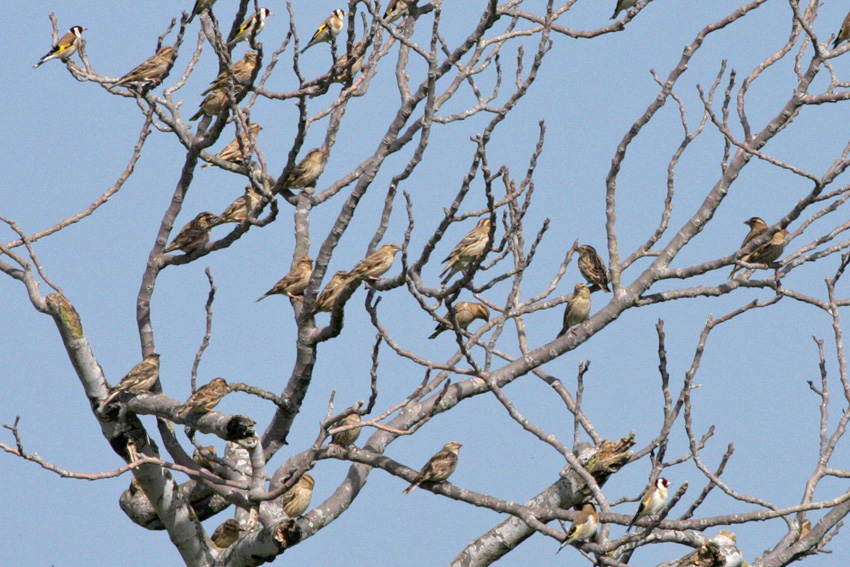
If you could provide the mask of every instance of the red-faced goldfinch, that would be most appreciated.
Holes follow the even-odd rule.
[[[77,51],[81,43],[81,33],[87,29],[80,26],[74,26],[53,45],[50,51],[39,60],[32,68],[35,68],[52,59],[59,59],[66,61]]]
[[[563,542],[556,553],[560,552],[564,547],[576,541],[586,541],[594,537],[597,531],[599,524],[599,520],[598,513],[592,503],[586,503],[573,522],[567,535],[567,539]]]
[[[261,8],[243,22],[236,34],[228,43],[229,48],[240,42],[248,40],[249,38],[258,36],[264,27],[268,16],[275,15],[267,8]]]
[[[309,43],[301,52],[302,54],[311,47],[319,43],[325,42],[329,42],[337,36],[342,30],[344,26],[345,12],[340,9],[336,9],[331,14],[319,27],[313,35]]]
[[[626,533],[628,533],[636,522],[640,517],[652,515],[656,514],[662,510],[666,504],[668,496],[668,487],[671,483],[665,478],[661,477],[656,480],[655,485],[648,490],[642,498],[637,512],[627,527]]]

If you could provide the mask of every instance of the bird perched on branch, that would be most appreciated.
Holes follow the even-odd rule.
[[[205,115],[211,117],[216,116],[222,112],[226,105],[228,100],[228,94],[226,89],[218,89],[207,94],[201,104],[197,113],[190,117],[190,121],[196,120]]]
[[[419,473],[416,479],[403,493],[408,494],[424,482],[441,482],[446,480],[454,471],[457,465],[458,461],[459,450],[462,445],[456,441],[452,441],[447,444],[429,460]]]
[[[204,246],[209,242],[210,236],[210,230],[217,218],[214,214],[206,211],[200,213],[191,221],[183,227],[171,243],[163,251],[163,253],[168,253],[179,249],[185,253],[189,253],[198,248]]]
[[[345,12],[340,9],[336,9],[331,14],[319,27],[315,32],[307,46],[301,52],[302,54],[311,47],[319,43],[332,41],[342,30],[344,26]]]
[[[399,19],[407,13],[407,3],[403,0],[390,0],[383,17],[388,23],[392,23]]]
[[[256,38],[264,28],[268,16],[274,15],[268,8],[261,8],[244,21],[233,38],[227,44],[231,48],[241,41],[245,41],[251,38]]]
[[[214,462],[211,458],[216,456],[216,447],[211,445],[195,449],[193,453],[192,459],[199,467],[210,471],[214,470]]]
[[[312,315],[319,312],[330,312],[332,311],[341,292],[348,283],[353,280],[350,274],[346,271],[337,271],[330,281],[321,292],[317,298],[311,311]]]
[[[394,256],[402,249],[394,243],[388,243],[383,246],[359,262],[351,272],[352,277],[356,279],[375,281],[390,269],[394,261]]]
[[[315,148],[308,151],[305,157],[298,163],[293,168],[287,177],[283,187],[290,188],[305,188],[315,186],[316,182],[323,171],[327,155],[326,152],[319,148]]]
[[[344,431],[339,432],[332,434],[331,443],[345,447],[354,444],[358,438],[361,432],[362,427],[357,427]],[[336,423],[335,427],[361,424],[362,420],[360,414],[356,413],[352,413]]]
[[[255,146],[258,133],[263,129],[258,123],[251,123],[247,132],[244,131],[220,151],[215,155],[220,159],[232,162],[240,165],[244,163],[242,147],[251,155]],[[204,163],[199,169],[210,167],[213,163]]]
[[[65,62],[78,50],[82,42],[81,33],[87,29],[81,26],[73,26],[69,31],[60,38],[52,47],[32,68],[37,68],[47,61],[57,58]]]
[[[295,485],[286,492],[282,497],[282,504],[284,513],[291,519],[297,518],[304,514],[309,507],[315,482],[311,475],[304,473]]]
[[[566,546],[576,541],[586,541],[593,538],[597,531],[599,524],[599,519],[597,511],[592,503],[586,503],[573,522],[567,535],[567,539],[563,542],[556,552],[556,554],[560,552]]]
[[[215,529],[211,537],[212,542],[219,548],[224,549],[229,547],[238,539],[239,535],[243,530],[235,519],[229,519]]]
[[[489,234],[491,227],[491,221],[489,217],[483,217],[478,222],[475,228],[466,235],[443,261],[448,264],[440,274],[441,277],[448,272],[441,282],[446,284],[453,275],[463,270],[481,256],[486,248],[489,240]]]
[[[849,39],[850,39],[850,14],[849,12],[843,21],[838,34],[834,41],[833,45],[833,49],[837,48],[841,43]]]
[[[197,389],[185,403],[177,414],[177,417],[183,417],[190,412],[197,413],[207,413],[213,409],[229,391],[228,383],[222,378],[215,378],[209,383]]]
[[[360,72],[366,51],[366,39],[353,45],[350,59],[349,53],[342,54],[337,61],[331,70],[331,81],[336,82],[343,83],[355,76]]]
[[[563,326],[558,336],[559,337],[565,334],[574,326],[579,324],[585,320],[589,314],[591,307],[591,296],[589,288],[585,284],[579,283],[574,286],[574,292],[571,297],[567,302],[563,318]]]
[[[755,249],[741,258],[742,262],[753,264],[765,264],[769,265],[779,259],[784,251],[786,244],[786,239],[789,232],[785,229],[781,229],[773,234],[770,240]],[[741,266],[735,265],[728,278],[733,279],[737,271],[741,269]]]
[[[227,70],[222,71],[206,90],[200,94],[206,95],[217,89],[222,89],[227,87],[231,80],[231,76],[234,81],[236,86],[247,85],[258,63],[258,57],[257,52],[248,50],[245,54],[242,59],[233,64],[229,74]]]
[[[312,259],[308,256],[303,256],[297,260],[294,268],[261,297],[256,301],[259,301],[271,295],[276,294],[284,295],[300,301],[303,299],[302,295],[309,283],[312,273]]]
[[[257,206],[261,199],[261,195],[254,190],[253,185],[246,186],[245,193],[228,206],[216,220],[214,226],[227,223],[239,223],[243,222],[248,218],[248,214]]]
[[[126,74],[112,85],[114,87],[125,84],[134,82],[145,83],[150,86],[155,86],[162,82],[167,76],[173,64],[177,54],[173,46],[167,45],[160,48],[157,53]]]
[[[608,286],[609,280],[608,272],[597,252],[592,246],[587,245],[583,245],[578,248],[579,255],[578,266],[581,273],[588,283],[597,286],[606,292],[611,292]]]
[[[136,394],[150,390],[159,379],[159,365],[160,355],[156,353],[151,353],[144,358],[143,361],[135,366],[111,389],[101,405],[101,407],[105,407],[112,401],[122,393],[126,392]]]
[[[614,13],[610,19],[616,19],[617,15],[622,11],[632,8],[637,4],[637,0],[617,0],[617,4],[616,4]]]
[[[481,303],[461,301],[454,306],[455,317],[461,329],[466,330],[471,323],[476,319],[481,319],[489,322],[490,312],[486,305]],[[427,339],[434,339],[443,332],[452,328],[451,325],[447,325],[443,323],[439,323],[435,328],[435,330]],[[450,320],[448,313],[445,318]]]
[[[187,24],[192,22],[195,16],[200,14],[204,11],[212,7],[216,0],[196,0],[195,4],[189,17],[187,21]]]
[[[671,483],[665,478],[659,477],[653,486],[646,492],[642,498],[637,512],[628,525],[626,532],[627,533],[631,530],[635,523],[640,517],[652,515],[656,514],[662,510],[666,504],[668,496],[668,487]]]

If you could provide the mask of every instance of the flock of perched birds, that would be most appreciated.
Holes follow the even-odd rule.
[[[578,268],[586,283],[577,283],[566,304],[559,338],[587,319],[591,309],[591,291],[600,290],[610,293],[608,272],[595,248],[586,244],[578,247]],[[244,222],[261,200],[261,196],[249,185],[243,194],[218,216],[206,211],[200,213],[181,230],[163,252],[181,251],[188,254],[209,243],[211,229],[219,224]],[[351,271],[337,271],[317,298],[309,314],[332,311],[342,290],[353,280],[374,282],[389,270],[400,247],[390,242],[360,261]],[[229,70],[221,73],[201,95],[205,97],[192,121],[204,115],[215,116],[225,107],[229,84],[247,85],[258,63],[257,53],[250,50]],[[488,247],[492,225],[490,217],[483,217],[443,261],[442,284],[481,259]],[[159,379],[159,354],[151,353],[111,389],[101,405],[102,410],[126,394],[133,395],[151,391]],[[147,86],[159,84],[169,72],[176,56],[173,46],[162,46],[156,54],[114,82],[112,86],[141,84]],[[437,483],[447,480],[457,467],[460,443],[451,440],[427,462],[404,493],[408,493],[423,483]],[[312,276],[313,262],[309,256],[298,258],[290,271],[257,301],[272,295],[283,295],[300,302]],[[178,412],[177,417],[210,412],[231,390],[224,378],[216,378],[195,391]],[[323,170],[328,153],[315,147],[293,168],[285,183],[287,188],[313,188]],[[296,518],[307,511],[315,482],[309,474],[304,474],[282,498],[283,511],[289,518]],[[595,506],[591,501],[580,510],[559,550],[568,544],[591,539],[597,532],[599,520]],[[742,263],[771,265],[783,254],[788,232],[783,229],[772,234],[770,239],[741,257]],[[627,533],[640,517],[658,514],[667,503],[669,480],[659,477],[643,496],[637,512],[627,528]],[[244,161],[243,148],[252,148],[262,127],[254,123],[215,156],[221,160],[241,165]],[[84,27],[74,25],[34,67],[53,59],[68,60],[79,48]],[[489,322],[490,310],[482,303],[460,301],[450,309],[458,326],[465,331],[476,318]],[[337,8],[319,27],[301,53],[319,43],[332,41],[343,29],[345,12]],[[229,47],[258,36],[272,11],[262,8],[245,20],[229,43]],[[330,442],[343,446],[354,444],[361,433],[361,415],[355,412],[348,415],[335,425],[349,427],[333,434]],[[211,540],[221,549],[230,546],[244,530],[236,520],[229,519],[215,530]],[[770,229],[760,217],[752,217],[745,222],[751,229],[742,243],[741,249]],[[406,0],[391,0],[384,16],[391,23],[406,14]],[[211,446],[195,452],[194,459],[200,466],[213,469],[216,449]],[[833,44],[833,48],[850,38],[850,17],[848,13]],[[216,0],[197,0],[188,21],[212,7]],[[636,5],[637,0],[618,0],[612,18]],[[429,340],[452,328],[452,323],[440,322]],[[743,266],[737,262],[728,278],[733,278]],[[351,75],[359,72],[359,61],[350,69]]]

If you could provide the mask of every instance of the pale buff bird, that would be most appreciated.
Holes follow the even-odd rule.
[[[239,164],[244,164],[242,147],[249,155],[249,160],[255,146],[258,134],[263,129],[258,123],[253,123],[249,125],[248,132],[244,131],[220,151],[215,155],[220,159]],[[213,163],[204,163],[199,169],[210,167]]]
[[[243,530],[235,519],[229,519],[215,529],[211,537],[211,539],[218,548],[225,549],[231,546],[238,539],[239,535]]]
[[[204,115],[214,117],[221,113],[224,109],[228,101],[227,89],[218,89],[209,93],[203,100],[197,113],[190,117],[190,121],[196,120]]]
[[[162,252],[167,253],[178,250],[189,253],[198,248],[204,246],[209,242],[210,236],[210,229],[218,217],[209,212],[204,211],[198,214],[195,218],[182,228],[178,234],[174,239]]]
[[[357,427],[348,430],[335,433],[332,436],[331,443],[345,447],[354,444],[358,438],[361,432],[362,427]],[[338,427],[352,425],[360,424],[362,421],[360,414],[356,413],[352,413],[336,423],[334,427]]]
[[[439,274],[442,276],[448,273],[442,280],[443,284],[447,283],[453,275],[463,270],[481,256],[486,248],[488,243],[491,226],[491,221],[489,217],[483,217],[478,222],[475,228],[466,235],[443,261],[443,263],[447,263],[446,268]]]
[[[786,240],[788,233],[787,229],[782,229],[773,234],[770,240],[744,256],[740,261],[751,264],[765,264],[770,265],[781,257],[787,243]],[[741,269],[741,266],[736,265],[730,274],[728,279],[733,279],[737,271]]]
[[[474,302],[460,301],[454,306],[455,316],[458,323],[461,329],[466,330],[471,323],[476,319],[481,319],[486,322],[489,321],[490,312],[486,305]],[[434,332],[427,339],[434,339],[445,331],[451,329],[451,325],[447,325],[443,323],[439,323],[436,327]],[[448,313],[445,318],[450,320]]]
[[[69,31],[60,38],[52,47],[32,68],[37,68],[47,61],[57,58],[65,62],[78,50],[82,42],[81,33],[87,29],[81,26],[73,26]]]
[[[611,291],[608,286],[609,282],[608,272],[597,252],[592,246],[587,245],[583,245],[578,248],[580,256],[578,262],[579,271],[589,284],[597,286],[607,292]]]
[[[402,249],[394,243],[388,243],[368,256],[357,264],[351,273],[352,277],[356,279],[373,281],[376,280],[390,269],[394,261],[395,255]]]
[[[581,323],[586,319],[591,309],[591,296],[589,288],[585,284],[579,283],[575,285],[573,296],[567,301],[563,319],[563,326],[558,336],[559,337],[567,333],[572,327]]]
[[[168,74],[173,64],[177,54],[173,46],[167,45],[160,48],[158,52],[154,55],[129,72],[111,86],[117,86],[134,82],[145,83],[154,86],[162,82]]]
[[[231,80],[231,74],[237,85],[246,85],[249,81],[258,63],[258,56],[257,52],[248,50],[241,60],[232,65],[230,74],[226,70],[222,71],[206,90],[200,94],[206,95],[217,89],[226,88]]]
[[[284,185],[287,188],[303,188],[315,186],[316,182],[323,171],[326,159],[326,153],[319,148],[314,148],[309,151],[303,160],[296,164],[288,175]]]
[[[248,218],[248,214],[260,203],[261,195],[254,190],[252,185],[247,186],[244,194],[238,198],[226,208],[214,223],[215,226],[227,223],[239,223],[243,222]]]
[[[334,274],[331,280],[320,293],[315,302],[311,312],[314,314],[320,312],[331,312],[341,292],[348,283],[353,279],[347,271],[339,271]]]
[[[305,256],[298,259],[294,268],[261,297],[256,301],[259,301],[271,295],[276,294],[284,295],[299,301],[303,299],[302,295],[309,283],[312,273],[312,258]]]
[[[112,401],[122,393],[126,392],[136,394],[148,391],[155,385],[159,378],[160,355],[156,353],[151,353],[144,358],[143,361],[136,365],[111,389],[101,405],[104,408]]]
[[[595,536],[599,525],[599,520],[598,513],[592,503],[586,503],[573,522],[565,540],[558,549],[556,555],[564,547],[576,541],[586,541]]]
[[[304,473],[295,485],[291,488],[282,496],[283,510],[287,517],[294,519],[304,514],[309,507],[315,482],[311,475]]]
[[[458,461],[459,450],[462,445],[456,441],[451,441],[432,457],[421,470],[416,479],[403,493],[408,494],[424,482],[441,482],[446,480],[454,471],[457,465]]]
[[[206,413],[212,410],[221,400],[225,396],[229,393],[229,386],[223,378],[215,378],[209,383],[197,389],[191,396],[177,414],[177,417],[183,417],[190,412],[195,413]]]

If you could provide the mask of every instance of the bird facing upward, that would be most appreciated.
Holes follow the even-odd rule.
[[[196,0],[195,4],[189,17],[187,21],[187,24],[192,22],[195,16],[200,14],[204,11],[212,7],[216,0]]]
[[[462,445],[454,440],[444,445],[446,446],[429,459],[419,473],[416,479],[403,493],[408,494],[424,482],[441,482],[446,480],[454,471],[457,465],[459,450]]]
[[[331,312],[333,309],[340,294],[347,284],[353,279],[347,271],[339,271],[334,274],[331,280],[320,293],[313,306],[311,313],[314,314],[320,312]]]
[[[626,532],[627,533],[631,530],[637,520],[641,517],[656,514],[662,510],[666,504],[668,496],[668,487],[671,483],[665,478],[659,477],[651,488],[649,488],[642,498],[637,512],[628,525]]]
[[[37,68],[44,63],[52,59],[59,59],[66,62],[79,48],[82,41],[81,34],[86,28],[79,26],[74,26],[55,43],[52,47],[32,68]]]

